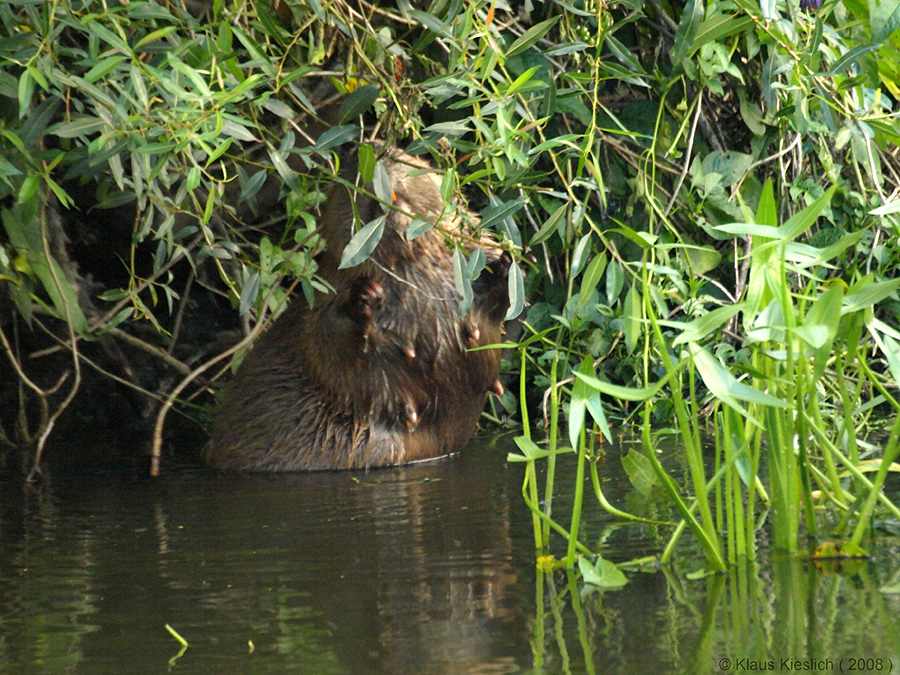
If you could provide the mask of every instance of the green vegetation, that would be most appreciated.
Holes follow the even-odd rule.
[[[805,534],[845,540],[849,551],[859,550],[878,518],[900,515],[881,492],[898,452],[898,422],[884,445],[867,439],[880,420],[896,416],[900,370],[898,204],[900,126],[892,106],[900,94],[900,2],[690,0],[683,6],[656,2],[548,2],[514,11],[500,2],[437,0],[426,11],[355,3],[288,0],[143,1],[15,0],[0,5],[0,203],[5,236],[0,247],[0,275],[4,290],[0,338],[19,381],[17,417],[3,419],[2,440],[32,448],[25,464],[35,466],[58,417],[78,392],[93,343],[111,339],[137,345],[180,379],[143,390],[163,402],[155,439],[159,446],[165,413],[175,400],[204,406],[230,360],[280,309],[291,287],[310,297],[317,286],[314,208],[339,167],[338,145],[358,140],[363,167],[371,165],[373,136],[430,155],[445,172],[445,196],[462,193],[510,248],[524,251],[526,309],[520,357],[520,397],[506,394],[500,405],[522,417],[526,499],[533,509],[536,544],[543,552],[555,532],[565,535],[567,566],[594,549],[578,538],[581,510],[596,507],[629,518],[603,497],[598,462],[612,421],[641,427],[644,449],[623,459],[636,486],[665,492],[680,515],[665,560],[686,528],[698,539],[713,570],[755,553],[758,530],[769,526],[776,549],[802,550]],[[56,215],[89,227],[102,211],[126,215],[126,234],[88,232],[118,260],[94,294],[82,260],[71,260]],[[185,325],[185,315],[227,303],[243,321],[245,340],[212,356]],[[69,361],[35,375],[15,340],[30,331],[63,346]],[[576,504],[566,527],[552,510],[556,462],[577,461]],[[690,464],[686,484],[679,484],[656,459],[655,438],[675,427]],[[528,422],[542,402],[549,445],[533,440]],[[582,572],[619,582],[602,563],[581,559]],[[144,386],[124,372],[113,375],[133,388]],[[546,463],[545,484],[539,487],[537,463]],[[513,306],[521,305],[519,286],[512,284]]]

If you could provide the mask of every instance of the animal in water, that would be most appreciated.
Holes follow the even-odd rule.
[[[317,294],[312,306],[301,300],[294,301],[257,340],[228,388],[213,428],[207,455],[209,465],[226,470],[269,472],[332,470],[386,467],[446,455],[460,450],[474,431],[489,393],[502,394],[499,375],[500,350],[475,348],[501,341],[508,304],[507,281],[513,258],[487,234],[469,234],[464,222],[477,223],[477,217],[467,211],[455,212],[441,198],[440,175],[426,162],[394,149],[381,158],[390,182],[392,204],[386,209],[377,199],[339,183],[328,195],[318,227],[327,247],[319,257],[320,273],[335,291]],[[453,275],[454,244],[484,252],[485,268],[473,284],[473,304],[466,314],[459,316],[460,298]],[[365,223],[385,214],[383,237],[366,262],[340,270],[341,254],[354,233],[354,221]],[[426,219],[436,226],[412,238],[405,236],[415,219]]]

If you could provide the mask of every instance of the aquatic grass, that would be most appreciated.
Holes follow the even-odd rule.
[[[643,363],[659,362],[663,376],[636,389],[600,380],[589,357],[574,370],[571,388],[557,386],[558,354],[551,363],[549,450],[530,456],[526,483],[537,479],[533,461],[549,458],[541,521],[541,547],[547,551],[551,533],[567,531],[553,520],[552,497],[557,461],[575,461],[575,496],[566,543],[565,567],[572,568],[586,546],[578,540],[580,519],[586,504],[582,490],[588,468],[597,506],[619,518],[639,519],[608,503],[603,494],[592,448],[594,437],[611,438],[600,395],[636,402],[640,407],[642,454],[623,463],[633,481],[647,482],[648,471],[681,519],[659,559],[669,562],[683,533],[690,530],[702,548],[709,570],[722,570],[739,559],[755,559],[758,532],[767,526],[774,549],[794,555],[808,548],[804,543],[848,536],[847,551],[860,550],[879,505],[896,518],[900,512],[883,493],[885,480],[900,453],[900,415],[877,462],[862,458],[858,438],[858,417],[880,403],[900,413],[900,406],[884,383],[900,378],[900,334],[874,317],[874,307],[899,289],[900,280],[875,281],[868,275],[848,283],[840,279],[826,280],[815,273],[854,242],[850,235],[821,250],[797,242],[829,205],[835,191],[832,187],[779,226],[772,182],[764,185],[755,214],[744,207],[746,222],[717,226],[722,233],[747,239],[748,284],[742,297],[687,322],[660,317],[658,249],[645,246],[632,289],[630,330],[641,334],[626,337],[636,346],[641,344]],[[671,408],[687,463],[686,485],[674,480],[657,457],[653,406],[663,398]],[[726,366],[710,349],[727,324],[739,318],[743,327],[742,360]],[[558,415],[565,402],[566,393],[570,448],[558,447]],[[826,530],[818,512],[828,506],[843,515]],[[875,373],[870,362],[876,354],[886,373]],[[711,432],[712,448],[707,452],[702,442]],[[529,487],[534,502],[537,486]]]

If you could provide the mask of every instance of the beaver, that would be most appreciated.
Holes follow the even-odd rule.
[[[390,180],[393,205],[387,210],[383,237],[367,261],[347,269],[339,269],[340,257],[354,230],[354,203],[360,222],[367,223],[385,212],[379,201],[340,184],[331,189],[318,226],[327,248],[320,258],[320,274],[336,291],[317,294],[311,308],[303,301],[293,302],[263,334],[245,358],[227,392],[213,427],[206,460],[215,468],[244,471],[309,471],[383,467],[452,454],[465,444],[475,428],[489,392],[503,393],[498,379],[500,351],[471,349],[500,341],[507,307],[507,279],[512,259],[489,235],[466,236],[462,220],[478,218],[466,211],[461,218],[446,212],[437,175],[428,163],[394,149],[381,158]],[[473,285],[473,307],[461,318],[453,271],[453,248],[447,238],[471,251],[481,249],[487,265]],[[410,240],[405,234],[414,217],[428,219],[437,226]]]

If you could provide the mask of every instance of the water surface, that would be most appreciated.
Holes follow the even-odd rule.
[[[883,536],[876,559],[850,576],[826,575],[806,563],[778,559],[736,566],[729,575],[693,578],[702,564],[689,540],[673,566],[628,573],[629,582],[620,592],[591,591],[566,572],[538,573],[529,518],[521,498],[522,465],[505,462],[509,445],[475,444],[458,457],[395,470],[279,476],[238,476],[174,467],[156,481],[134,472],[53,471],[40,491],[6,480],[0,486],[0,673],[391,673],[721,673],[755,669],[790,672],[847,672],[848,658],[870,657],[873,673],[900,667],[900,595],[888,593],[900,564],[896,538]],[[659,553],[671,530],[617,523],[592,507],[585,540],[616,562]],[[619,506],[647,514],[668,514],[666,503],[634,492],[612,455],[601,466],[607,496]],[[785,659],[808,659],[807,668],[783,668]],[[164,626],[169,625],[190,643],[184,651]],[[559,484],[570,485],[571,472],[564,465]]]

